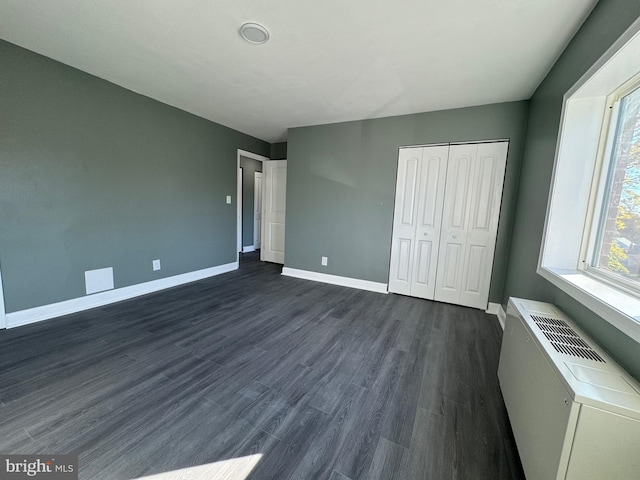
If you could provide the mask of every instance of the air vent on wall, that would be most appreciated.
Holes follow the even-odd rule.
[[[532,319],[558,353],[595,361],[606,363],[604,359],[585,342],[567,323],[560,319],[556,319],[537,315],[531,315]]]

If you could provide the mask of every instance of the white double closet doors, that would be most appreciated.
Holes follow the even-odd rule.
[[[401,148],[399,154],[389,284],[390,292],[484,309],[487,307],[508,145],[507,141],[499,142]]]

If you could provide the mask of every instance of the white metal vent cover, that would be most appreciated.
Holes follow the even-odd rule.
[[[604,359],[567,323],[564,320],[531,314],[531,318],[557,352],[562,354],[594,361],[599,362],[606,363]]]
[[[581,479],[637,478],[640,470],[640,458],[637,454],[640,449],[640,384],[626,372],[587,334],[556,306],[547,303],[511,297],[508,303],[498,376],[523,467],[527,478],[546,479]],[[604,361],[592,360],[588,350],[594,351]],[[571,348],[571,353],[563,352],[564,347]]]

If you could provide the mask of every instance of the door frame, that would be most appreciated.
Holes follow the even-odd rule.
[[[236,261],[239,261],[240,252],[243,250],[242,240],[242,171],[240,166],[241,156],[262,162],[271,160],[270,158],[241,149],[237,149],[237,163],[236,167],[237,179],[236,204],[237,204],[236,219]]]
[[[244,203],[243,200],[243,195],[244,191],[243,186],[243,179],[244,171],[242,167],[238,167],[237,184],[237,209],[240,215],[238,220],[237,227],[237,247],[238,253],[242,253],[243,249],[243,245],[242,236],[243,238],[242,212]]]
[[[263,173],[261,172],[254,171],[254,214],[253,218],[254,232],[254,248],[258,248],[261,247],[262,237],[262,183]],[[256,209],[257,205],[258,197],[256,194],[256,187],[258,178],[260,178],[260,205],[259,211]],[[256,214],[260,215],[260,229],[256,230],[255,226],[256,222]]]

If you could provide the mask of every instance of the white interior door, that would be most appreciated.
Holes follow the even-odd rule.
[[[506,161],[508,142],[497,143],[454,145],[450,148],[445,189],[438,267],[434,299],[440,301],[484,309],[487,307],[489,289]]]
[[[399,150],[394,220],[390,269],[389,288],[391,292],[432,299],[434,295],[439,236],[442,213],[447,159],[449,147],[445,145],[428,147],[405,148]]]
[[[263,206],[261,260],[284,264],[285,229],[286,205],[286,182],[287,160],[282,160],[263,162]]]
[[[262,206],[262,172],[254,172],[254,245],[257,250],[261,247],[261,228]]]

